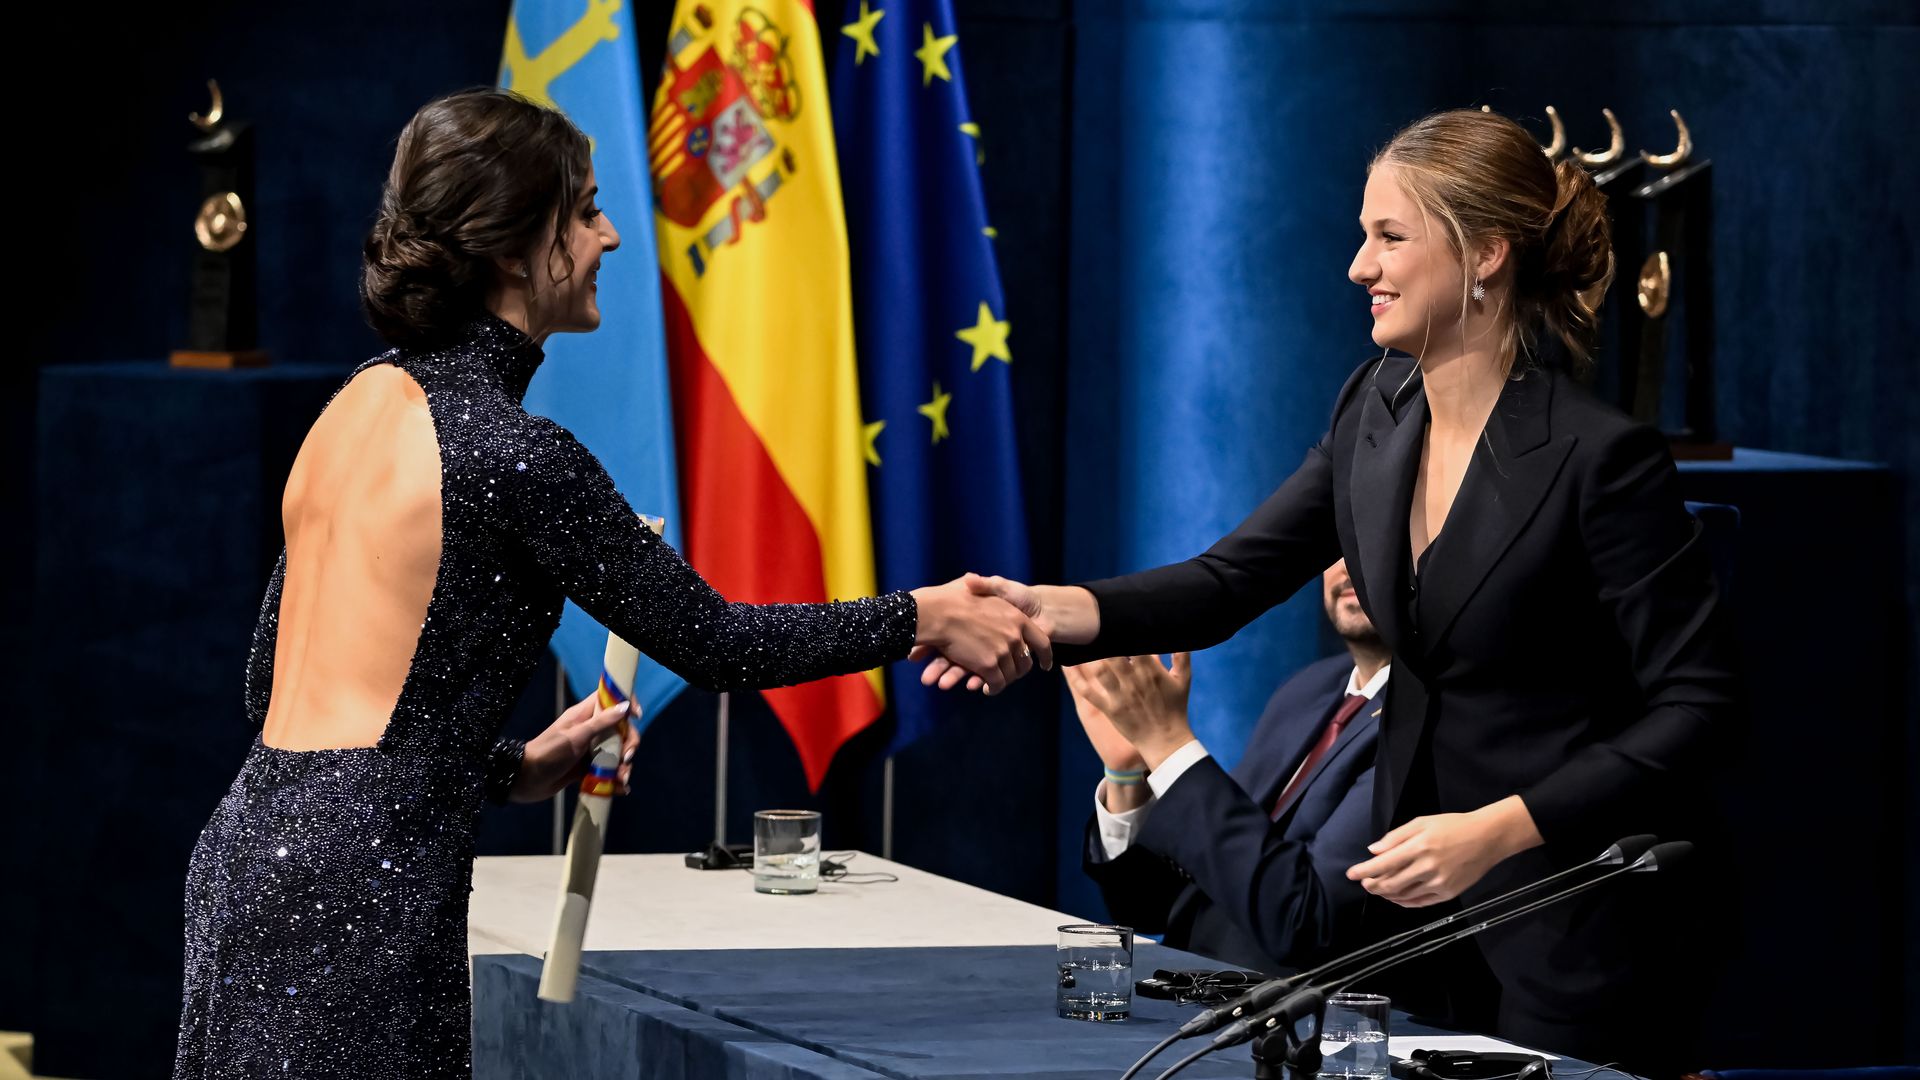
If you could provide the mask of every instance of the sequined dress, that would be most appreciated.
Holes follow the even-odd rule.
[[[476,815],[488,798],[502,798],[517,773],[524,747],[497,734],[556,626],[564,595],[692,684],[717,689],[786,685],[869,668],[904,657],[914,637],[917,608],[906,592],[841,603],[757,606],[727,603],[665,543],[643,527],[594,457],[558,424],[524,411],[520,400],[543,354],[514,328],[490,316],[471,326],[458,346],[431,352],[395,350],[362,365],[393,364],[415,379],[427,396],[441,459],[442,547],[437,575],[411,666],[385,733],[373,747],[295,752],[255,743],[193,851],[187,883],[186,979],[174,1076],[463,1077],[470,1074],[470,1005],[466,933]],[[271,577],[248,665],[246,710],[257,729],[266,717],[285,555]]]

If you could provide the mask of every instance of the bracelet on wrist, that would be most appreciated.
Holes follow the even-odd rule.
[[[1144,782],[1146,774],[1145,770],[1117,771],[1111,768],[1104,768],[1105,778],[1108,783],[1122,786],[1137,785]]]
[[[489,752],[484,787],[486,799],[497,805],[503,805],[507,803],[523,769],[527,743],[521,739],[503,738],[496,741]]]

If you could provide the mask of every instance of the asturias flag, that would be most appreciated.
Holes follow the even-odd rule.
[[[983,157],[964,93],[958,35],[948,0],[854,0],[848,3],[838,43],[834,111],[851,244],[867,467],[872,489],[879,581],[886,590],[943,582],[969,570],[1027,579],[1030,560],[1013,426],[1010,333],[978,171]],[[927,731],[951,700],[919,685],[915,669],[898,667],[892,685],[899,722],[895,750]]]
[[[678,542],[680,519],[670,397],[643,136],[644,119],[631,12],[618,0],[515,0],[510,13],[499,81],[502,86],[563,110],[592,140],[599,204],[622,234],[622,249],[604,260],[597,281],[603,325],[591,335],[557,334],[546,343],[548,358],[528,390],[527,407],[566,426],[602,461],[618,488],[639,512],[666,518],[668,540]],[[577,695],[591,694],[599,679],[607,632],[571,602],[552,641]],[[643,656],[634,684],[635,699],[651,718],[685,687],[680,680]]]
[[[647,136],[655,187],[656,222],[686,513],[686,552],[690,562],[732,601],[811,602],[872,596],[875,582],[848,276],[845,223],[818,32],[811,5],[800,0],[681,0],[676,8]],[[798,750],[809,783],[816,791],[837,748],[881,714],[884,693],[877,670],[764,693]]]

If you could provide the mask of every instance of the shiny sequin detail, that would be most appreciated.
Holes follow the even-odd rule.
[[[560,425],[525,412],[519,402],[543,354],[518,331],[494,318],[474,323],[459,346],[433,352],[392,351],[362,365],[394,364],[426,392],[441,454],[443,542],[439,570],[406,681],[384,736],[375,747],[295,752],[255,744],[194,849],[187,881],[186,966],[175,1076],[464,1077],[471,1073],[466,928],[474,830],[489,784],[503,791],[520,766],[519,745],[496,736],[556,626],[564,595],[692,684],[719,690],[785,685],[866,669],[903,657],[912,644],[917,613],[908,593],[829,604],[757,606],[727,603],[639,520],[595,459]],[[266,717],[285,555],[270,580],[248,665],[246,711],[257,729]]]

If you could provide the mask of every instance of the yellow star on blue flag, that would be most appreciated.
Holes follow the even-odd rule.
[[[932,433],[931,442],[936,444],[951,436],[946,415],[952,399],[952,393],[943,392],[938,381],[934,381],[932,400],[919,406],[917,411],[930,420],[932,425]]]
[[[988,304],[984,300],[979,304],[976,325],[959,331],[954,336],[972,347],[970,371],[978,372],[989,357],[1010,363],[1011,357],[1007,342],[1010,331],[1010,322],[995,319]]]
[[[957,42],[957,35],[936,36],[930,23],[924,23],[923,44],[913,55],[923,64],[923,86],[930,85],[935,77],[951,82],[952,76],[945,59],[946,54]]]
[[[869,424],[890,423],[888,440],[882,467],[867,470],[878,576],[881,589],[910,588],[973,570],[1027,580],[1031,564],[1015,435],[1010,337],[1012,318],[997,269],[981,178],[979,134],[966,100],[964,54],[949,0],[885,0],[886,17],[872,22],[872,52],[849,31],[838,40],[831,106],[846,210],[862,410]],[[948,716],[953,696],[926,690],[906,667],[888,673],[896,726],[891,752],[911,742]],[[875,15],[876,0],[843,0],[845,30]],[[870,463],[881,456],[870,438]]]
[[[879,49],[874,37],[877,24],[885,16],[885,11],[870,11],[868,4],[862,0],[859,17],[852,22],[842,27],[842,34],[852,39],[856,45],[855,63],[856,67],[866,56],[879,56]]]

